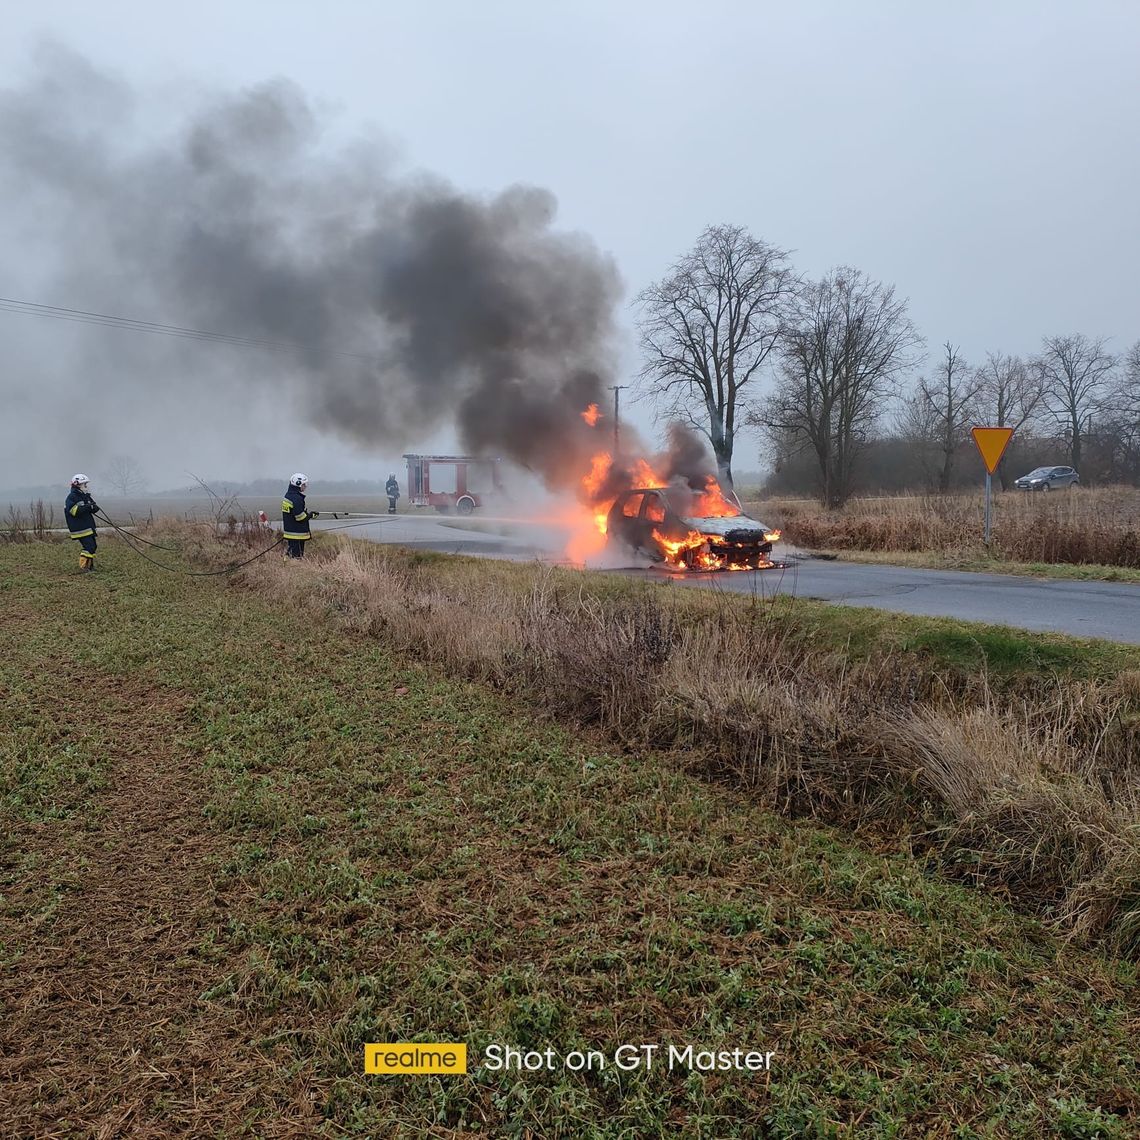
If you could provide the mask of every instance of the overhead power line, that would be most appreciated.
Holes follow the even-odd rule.
[[[0,311],[79,323],[186,339],[291,352],[318,352],[376,363],[380,358],[371,355],[354,353],[298,341],[282,341],[197,329],[94,312],[0,297]]]

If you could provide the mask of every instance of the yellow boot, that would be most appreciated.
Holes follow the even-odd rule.
[[[80,555],[80,570],[85,573],[93,571],[94,567],[94,559],[85,552]]]

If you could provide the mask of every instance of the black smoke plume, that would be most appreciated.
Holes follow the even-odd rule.
[[[8,199],[37,217],[57,262],[47,279],[54,303],[297,346],[287,351],[256,350],[227,369],[226,384],[272,385],[297,416],[363,446],[401,446],[454,423],[464,447],[475,453],[501,455],[538,471],[550,486],[570,486],[598,437],[581,421],[580,410],[600,400],[611,373],[620,282],[614,264],[586,238],[554,228],[556,199],[545,190],[517,185],[489,198],[464,193],[435,177],[397,173],[384,145],[372,139],[334,147],[327,125],[298,87],[282,80],[202,101],[172,129],[162,115],[156,131],[151,100],[61,48],[44,49],[31,84],[0,93],[0,188]],[[137,366],[127,346],[102,362],[103,371],[137,387],[140,400],[162,398],[163,375]],[[179,341],[163,347],[178,358],[180,383],[198,367],[192,386],[211,391],[214,353],[194,358],[194,347]]]

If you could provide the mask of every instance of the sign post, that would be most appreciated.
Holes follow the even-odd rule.
[[[971,434],[986,467],[984,525],[984,544],[989,547],[991,539],[992,474],[996,469],[1012,437],[1014,429],[1007,427],[980,427],[976,426],[972,428]]]

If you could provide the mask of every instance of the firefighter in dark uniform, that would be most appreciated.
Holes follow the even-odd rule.
[[[388,513],[396,513],[396,506],[400,493],[399,485],[394,473],[390,473],[385,486],[385,492],[389,501]]]
[[[83,573],[94,571],[97,546],[95,515],[100,509],[93,499],[89,491],[89,479],[85,474],[77,473],[72,479],[69,493],[65,503],[65,515],[70,537],[80,543],[80,568]]]
[[[308,510],[306,505],[307,477],[304,473],[296,473],[291,478],[282,502],[283,537],[287,540],[287,558],[299,559],[304,557],[305,543],[311,538],[310,520],[318,517],[318,512]]]

